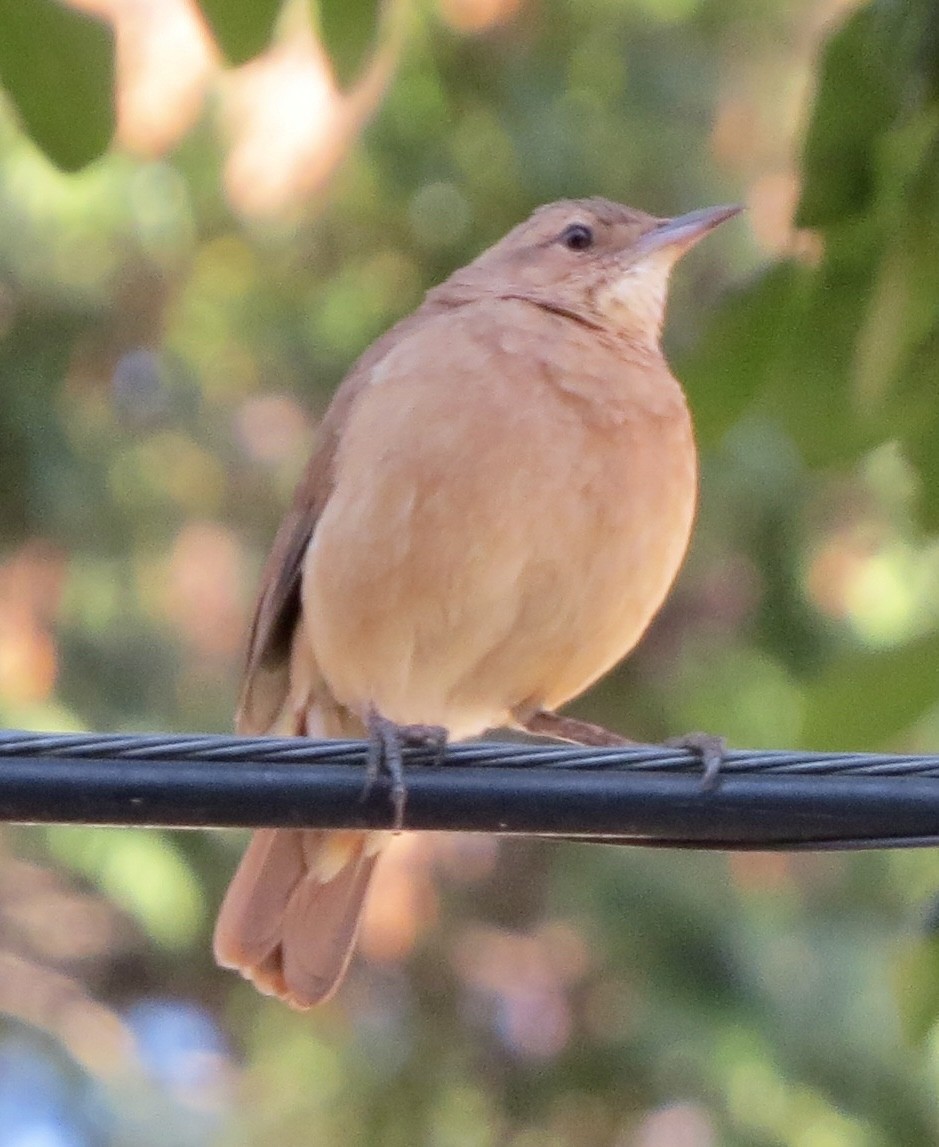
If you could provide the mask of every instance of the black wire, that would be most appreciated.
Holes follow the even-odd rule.
[[[433,750],[406,749],[408,796],[404,822],[406,828],[517,833],[599,842],[704,849],[817,849],[931,846],[939,843],[939,757],[848,753],[807,754],[789,751],[728,751],[716,789],[704,790],[697,756],[689,750],[654,746],[602,749],[555,745],[478,742],[449,746],[443,764],[435,765]],[[213,827],[390,828],[393,820],[387,781],[381,777],[367,796],[364,792],[365,742],[205,736],[52,734],[0,731],[0,821]]]
[[[46,733],[0,729],[0,758],[49,756],[76,759],[118,759],[268,763],[290,762],[364,765],[366,742],[352,740],[315,740],[306,738],[248,737],[209,735]],[[565,744],[507,743],[480,741],[454,743],[446,749],[446,764],[488,767],[542,766],[562,768],[633,769],[656,772],[696,770],[696,754],[688,749],[644,744],[611,748],[587,748]],[[826,776],[841,775],[939,777],[939,755],[881,754],[850,752],[810,752],[787,750],[729,750],[721,767],[722,775],[776,773]],[[409,762],[428,762],[436,757],[436,749],[410,748],[405,751]]]

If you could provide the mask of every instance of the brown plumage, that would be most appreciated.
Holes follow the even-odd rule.
[[[374,343],[346,376],[320,426],[317,443],[264,571],[237,721],[238,732],[361,737],[375,713],[397,725],[439,725],[460,739],[500,726],[550,728],[553,710],[584,690],[630,651],[661,604],[683,560],[695,511],[697,458],[687,406],[658,346],[670,268],[679,255],[737,208],[720,208],[663,221],[603,199],[549,204],[428,295],[420,308]],[[302,1008],[324,999],[338,986],[352,950],[364,895],[384,834],[266,830],[255,834],[222,906],[214,940],[218,962],[238,969],[261,989]]]

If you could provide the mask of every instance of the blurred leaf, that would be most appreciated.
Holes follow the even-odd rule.
[[[892,971],[894,990],[906,1035],[913,1042],[923,1042],[939,1020],[939,937],[931,936],[909,942],[895,959]]]
[[[61,505],[64,488],[75,488],[74,476],[69,473],[71,458],[61,425],[55,416],[54,392],[77,337],[88,324],[87,316],[66,313],[63,309],[54,314],[28,313],[18,315],[0,342],[0,383],[5,397],[0,407],[0,487],[4,492],[0,517],[0,541],[5,542],[19,537],[38,521],[50,522],[53,505]]]
[[[76,170],[100,156],[108,147],[115,125],[113,36],[109,27],[99,20],[73,10],[54,0],[0,0],[0,77],[16,107],[27,131],[54,163],[67,170]]]
[[[83,826],[49,826],[46,833],[50,850],[69,866],[83,873],[138,920],[152,938],[167,948],[181,948],[192,941],[205,915],[204,896],[192,868],[175,844],[172,834],[161,830],[138,828],[130,831],[108,832]]]
[[[882,440],[883,427],[861,420],[855,393],[853,370],[857,337],[869,290],[870,266],[858,235],[846,244],[833,242],[824,263],[804,283],[795,302],[779,319],[786,326],[785,341],[769,380],[768,396],[770,407],[795,442],[804,461],[813,468],[853,464],[862,453]],[[854,245],[862,249],[845,254],[844,248]]]
[[[817,467],[854,462],[861,452],[880,441],[881,428],[868,426],[859,419],[851,385],[854,347],[868,293],[869,267],[863,256],[844,259],[834,243],[832,256],[817,271],[790,261],[774,265],[740,295],[730,297],[712,320],[711,325],[680,373],[688,390],[699,437],[704,445],[716,443],[752,402],[759,401],[782,423],[806,462]]]
[[[869,418],[879,420],[883,435],[893,434],[902,442],[907,457],[917,466],[920,478],[920,519],[930,530],[939,527],[939,413],[935,397],[937,356],[939,352],[939,222],[934,205],[939,201],[939,102],[923,108],[888,135],[881,150],[883,174],[881,182],[885,216],[886,249],[876,270],[859,339],[857,359],[860,391],[869,408]]]
[[[847,745],[862,751],[878,749],[911,726],[926,709],[939,701],[936,668],[939,663],[939,635],[933,634],[901,647],[882,652],[858,653],[841,657],[824,674],[807,684],[803,742],[817,750],[844,749]]]
[[[800,226],[821,227],[873,209],[878,196],[877,179],[884,166],[878,160],[884,137],[894,122],[915,114],[917,108],[939,98],[939,25],[932,0],[915,0],[902,4],[876,0],[854,14],[829,41],[824,51],[818,92],[803,151],[803,189],[796,220]]]
[[[747,287],[729,296],[715,314],[707,330],[678,372],[688,392],[699,440],[704,444],[715,444],[737,419],[756,394],[765,386],[776,365],[790,325],[789,314],[794,306],[799,283],[806,279],[808,272],[791,261],[772,266]]]
[[[803,152],[803,189],[797,213],[798,226],[821,227],[870,209],[875,185],[873,140],[891,123],[900,106],[904,76],[898,65],[901,46],[892,23],[900,6],[874,3],[858,11],[831,37],[824,51],[819,86]]]
[[[915,467],[919,480],[916,505],[919,520],[923,527],[931,531],[939,531],[939,419],[934,411],[931,416],[922,421],[920,433],[907,435],[903,440],[904,455]]]
[[[282,5],[282,0],[199,0],[203,12],[226,59],[236,65],[243,63],[257,55],[269,45]]]
[[[376,38],[379,11],[383,0],[318,0],[320,34],[340,84],[345,86],[357,75],[367,50]]]

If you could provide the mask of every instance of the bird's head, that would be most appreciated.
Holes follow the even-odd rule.
[[[739,205],[708,208],[672,218],[660,218],[599,198],[559,201],[542,207],[451,279],[451,286],[472,292],[525,298],[637,339],[657,343],[664,317],[669,273],[676,260],[716,226],[740,212]]]

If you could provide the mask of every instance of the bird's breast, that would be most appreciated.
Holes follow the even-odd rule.
[[[682,561],[692,523],[697,483],[694,444],[685,400],[663,363],[643,372],[608,349],[591,345],[552,353],[549,339],[533,345],[532,334],[514,325],[505,330],[454,331],[432,358],[419,346],[406,347],[384,364],[380,380],[363,392],[345,428],[336,461],[335,487],[313,537],[304,569],[303,606],[317,662],[338,699],[359,711],[371,704],[398,723],[440,723],[465,734],[502,722],[513,707],[530,699],[554,706],[579,692],[629,651],[659,607]]]

